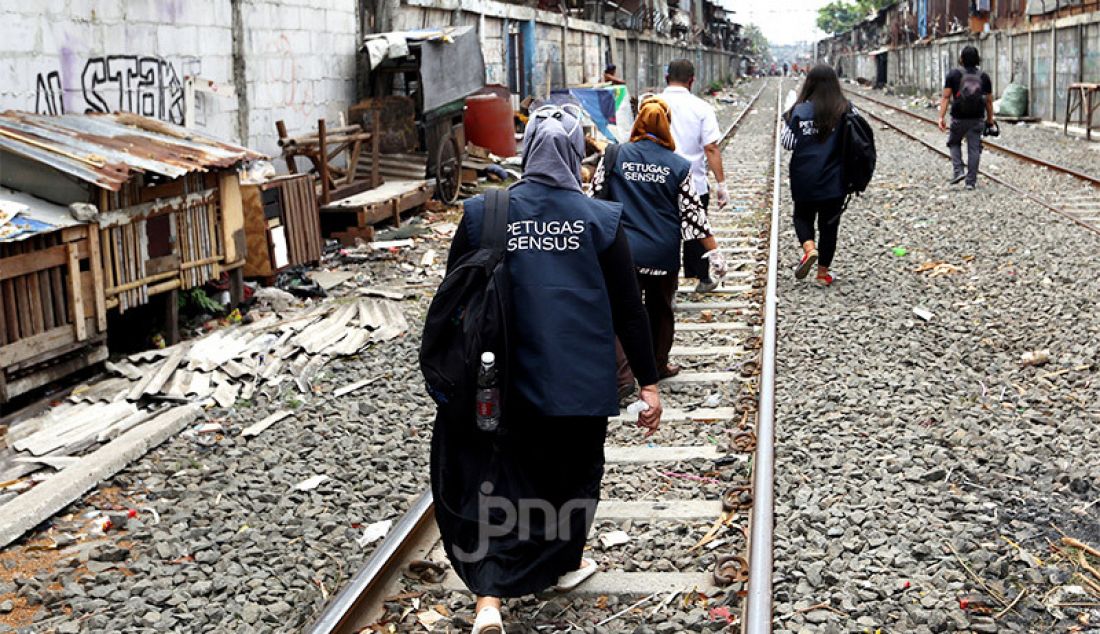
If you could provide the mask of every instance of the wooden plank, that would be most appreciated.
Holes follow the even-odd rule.
[[[61,267],[53,267],[48,272],[52,298],[53,302],[53,311],[55,322],[55,327],[65,325],[66,321],[67,311],[66,294]],[[55,236],[51,243],[51,247],[60,243],[60,236]],[[89,229],[89,231],[94,231],[94,229]]]
[[[29,307],[29,297],[25,277],[21,276],[12,280],[16,293],[16,310],[19,318],[20,330],[24,337],[32,336],[38,333],[33,329],[33,325]],[[24,255],[23,245],[16,245],[17,251],[20,255]]]
[[[63,266],[66,262],[68,253],[66,245],[58,245],[50,248],[28,252],[5,258],[0,263],[0,281],[55,267]]]
[[[105,332],[107,328],[105,301],[105,293],[102,263],[100,253],[99,232],[90,227],[88,235],[89,253],[89,265],[94,287],[93,296],[96,324],[97,332]]]
[[[54,382],[72,373],[99,362],[108,359],[108,350],[105,344],[90,346],[85,345],[85,349],[76,356],[54,364],[49,364],[14,381],[9,382],[7,389],[10,397],[25,393],[31,390]],[[71,334],[72,329],[68,327],[61,328]]]
[[[80,272],[79,261],[75,245],[70,242],[67,246],[69,251],[68,267],[72,305],[72,316],[75,335],[78,341],[84,341],[88,337],[84,315],[83,291],[80,282]]]
[[[8,341],[11,342],[23,338],[18,315],[15,289],[13,280],[0,281],[0,293],[2,293],[3,317],[7,323],[8,331]]]
[[[53,299],[52,290],[50,284],[50,277],[48,271],[40,271],[34,274],[37,279],[43,316],[44,322],[44,330],[52,329],[58,325],[55,320],[55,314],[53,310]]]
[[[225,258],[226,263],[235,263],[245,258],[244,212],[238,174],[232,171],[224,171],[219,174],[219,204],[221,211],[221,217]]]
[[[321,179],[322,195],[322,200],[325,205],[331,201],[330,194],[331,185],[330,180],[329,165],[326,152],[326,128],[325,121],[323,118],[318,120],[318,142],[320,154],[320,165],[318,166]]]
[[[2,305],[6,303],[3,286],[6,282],[0,282],[0,346],[5,345],[9,340],[7,324],[7,312]],[[0,377],[2,377],[2,371],[0,371]]]
[[[7,367],[65,345],[75,341],[74,330],[71,326],[63,326],[37,335],[25,337],[0,349],[0,367]]]

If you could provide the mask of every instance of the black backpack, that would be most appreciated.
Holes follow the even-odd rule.
[[[486,205],[479,248],[462,256],[448,272],[431,303],[426,315],[419,357],[420,366],[429,393],[446,420],[474,425],[477,379],[482,352],[494,351],[502,403],[503,414],[508,384],[510,313],[509,281],[505,264],[509,196],[506,190],[490,190],[485,195]]]
[[[986,99],[983,89],[983,84],[980,71],[973,72],[964,69],[960,79],[959,90],[955,96],[953,112],[955,117],[967,119],[984,117],[986,110]]]
[[[844,189],[847,197],[844,204],[845,208],[853,195],[863,194],[872,179],[875,170],[877,159],[873,130],[867,121],[853,109],[849,108],[841,122],[842,128],[841,145]]]

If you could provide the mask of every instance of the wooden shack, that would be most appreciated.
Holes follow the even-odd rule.
[[[107,358],[106,335],[107,327],[101,270],[91,265],[99,255],[99,234],[94,227],[74,220],[67,208],[0,186],[0,403],[89,365]]]
[[[0,185],[60,210],[71,218],[80,217],[79,228],[69,227],[4,248],[4,261],[19,255],[22,262],[54,262],[61,252],[56,242],[67,244],[68,259],[59,265],[73,271],[72,257],[76,257],[81,284],[70,283],[65,307],[71,317],[75,305],[94,319],[96,328],[80,337],[80,320],[62,321],[55,310],[52,331],[71,323],[75,342],[59,335],[44,339],[35,320],[28,331],[20,322],[17,338],[0,339],[0,367],[7,376],[36,374],[35,360],[68,349],[102,345],[93,341],[106,331],[105,311],[124,311],[147,304],[154,295],[169,294],[166,305],[174,316],[177,291],[201,286],[229,271],[238,289],[245,260],[244,218],[237,169],[243,161],[264,158],[260,154],[160,121],[126,113],[48,116],[10,110],[0,115]],[[4,297],[4,312],[36,314],[36,296],[13,273],[23,271],[6,263],[0,278],[11,280],[15,293]],[[58,377],[62,370],[52,370],[17,385],[21,392]],[[24,331],[36,338],[35,357],[15,362],[27,354],[12,346],[26,347]],[[52,279],[56,275],[48,269],[27,270],[28,275]],[[7,393],[0,392],[0,402],[18,394],[9,381]],[[100,359],[98,354],[85,355],[86,365]],[[177,333],[170,330],[166,338],[175,340]],[[71,294],[87,287],[90,293]],[[75,363],[68,371],[84,367]],[[51,287],[51,301],[57,292]]]

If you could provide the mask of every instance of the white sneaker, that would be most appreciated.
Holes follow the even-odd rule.
[[[486,607],[479,611],[473,625],[472,634],[505,634],[502,621],[501,615],[498,609],[493,607]]]
[[[555,590],[559,592],[566,592],[574,589],[597,572],[598,567],[594,559],[584,558],[582,567],[564,574],[559,577]]]

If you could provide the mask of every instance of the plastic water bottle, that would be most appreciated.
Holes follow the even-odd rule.
[[[635,416],[650,409],[650,406],[644,401],[640,400],[630,404],[627,408],[628,415]]]
[[[498,428],[500,421],[500,391],[498,386],[497,371],[495,365],[495,355],[491,352],[484,352],[481,357],[481,364],[478,375],[478,387],[476,399],[476,417],[477,425],[480,430],[489,432],[494,431]]]

